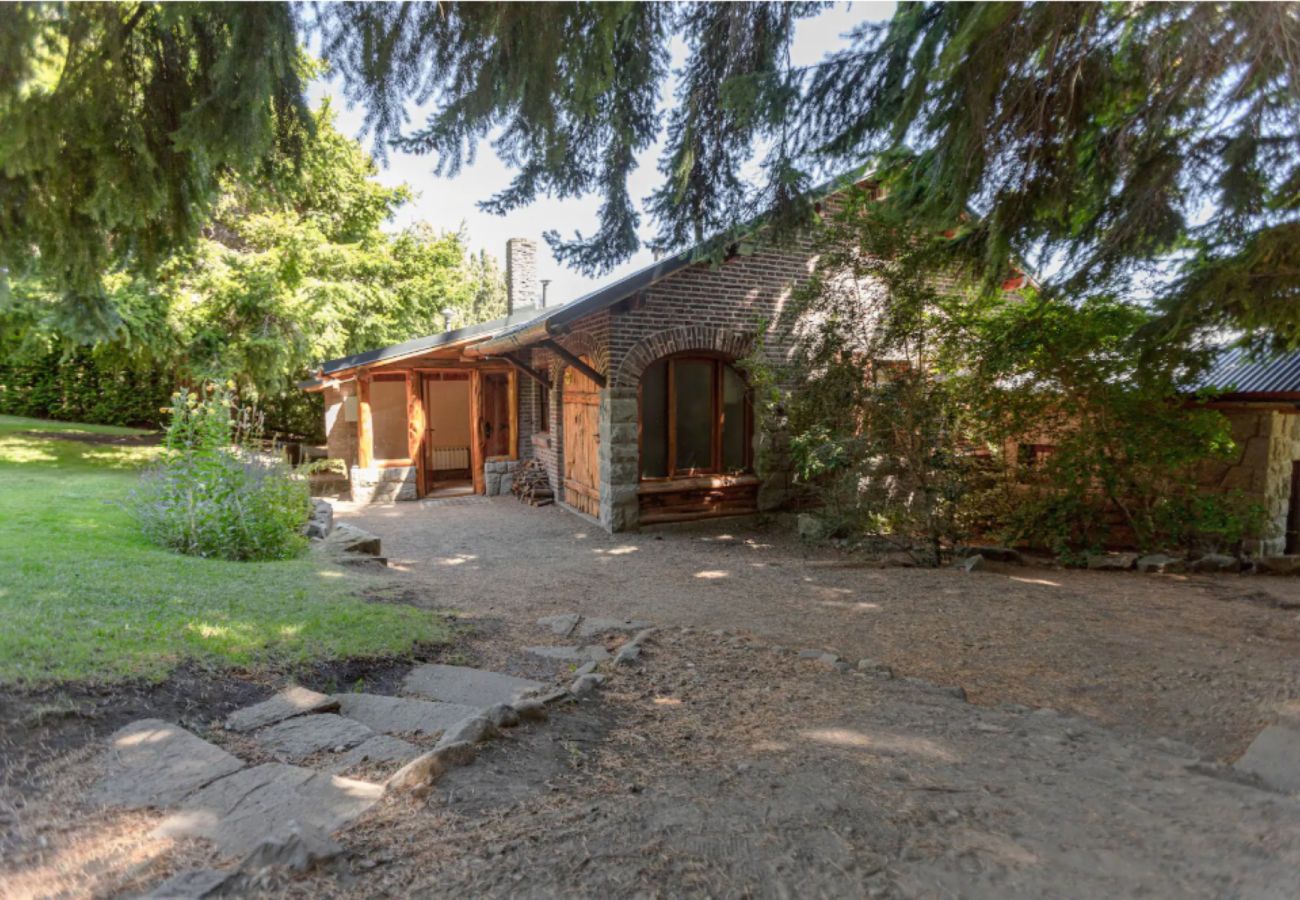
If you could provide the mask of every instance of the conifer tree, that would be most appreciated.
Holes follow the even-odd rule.
[[[430,155],[433,171],[453,177],[486,140],[517,174],[484,208],[502,213],[546,196],[598,198],[598,230],[588,235],[547,234],[557,256],[588,274],[604,272],[642,246],[640,209],[627,184],[638,158],[662,137],[661,186],[647,200],[656,251],[678,250],[717,232],[730,241],[761,211],[781,234],[810,220],[810,185],[870,165],[895,208],[917,225],[945,230],[964,222],[959,244],[990,280],[1000,279],[1013,255],[1034,264],[1049,296],[1144,295],[1165,314],[1156,327],[1161,338],[1232,327],[1285,346],[1300,346],[1300,7],[1291,3],[900,3],[890,21],[857,28],[846,49],[803,69],[790,65],[790,35],[821,4],[495,3],[322,3],[300,27],[315,32],[349,99],[364,104],[377,151],[389,146]],[[295,46],[294,6],[123,3],[114,5],[40,4],[3,7],[0,19],[0,262],[9,269],[37,264],[58,276],[90,311],[98,272],[125,259],[144,263],[193,236],[210,208],[219,172],[255,165],[301,121],[302,63]],[[688,47],[670,110],[662,114],[671,40]],[[412,101],[430,109],[424,122],[409,121]]]

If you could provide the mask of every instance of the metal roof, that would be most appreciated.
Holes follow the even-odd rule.
[[[531,320],[509,328],[476,348],[476,352],[491,354],[507,352],[564,331],[564,326],[577,319],[613,305],[658,281],[705,258],[703,250],[716,242],[720,236],[716,236],[665,259],[657,261],[608,285],[556,308],[547,309]],[[861,182],[867,177],[866,167],[860,167],[837,177],[808,192],[809,196],[823,198]],[[761,215],[739,228],[737,233],[751,233],[764,225],[767,216]]]
[[[1205,375],[1198,380],[1196,387],[1200,389],[1220,391],[1233,395],[1258,394],[1272,395],[1281,394],[1300,394],[1300,351],[1262,358],[1253,356],[1247,348],[1232,348],[1223,352]]]
[[[691,248],[638,270],[606,286],[575,299],[558,307],[548,308],[516,325],[512,325],[485,343],[491,345],[490,352],[499,352],[529,343],[541,335],[541,331],[550,332],[559,329],[565,324],[609,306],[632,295],[655,282],[692,264],[695,260],[695,248]]]
[[[324,376],[362,366],[413,355],[471,340],[487,338],[500,331],[532,320],[537,317],[539,310],[530,307],[509,316],[436,334],[419,337],[400,343],[324,362],[318,371]]]

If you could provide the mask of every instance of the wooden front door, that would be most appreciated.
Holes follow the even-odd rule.
[[[482,452],[485,459],[500,457],[513,458],[512,447],[510,375],[506,372],[485,372],[482,376],[483,402],[480,408],[479,435],[483,448]]]
[[[579,511],[598,518],[600,507],[599,484],[599,391],[596,383],[570,365],[564,370],[562,401],[563,419],[563,448],[566,503]]]

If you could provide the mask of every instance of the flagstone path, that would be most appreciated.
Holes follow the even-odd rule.
[[[529,718],[537,718],[535,697],[542,694],[555,701],[565,694],[541,682],[469,667],[431,664],[414,667],[404,682],[405,697],[358,693],[325,695],[294,684],[267,700],[229,715],[224,729],[247,740],[275,761],[254,765],[175,724],[156,719],[139,720],[121,729],[110,738],[103,777],[95,789],[96,800],[106,805],[133,808],[157,807],[171,811],[154,833],[160,837],[196,837],[210,839],[225,857],[247,853],[270,835],[305,826],[328,834],[348,825],[384,796],[387,783],[344,776],[362,765],[392,770],[429,753],[429,741],[442,736],[433,752],[471,733],[484,740],[497,733],[496,726],[518,724],[519,714],[500,711],[501,704],[513,704]]]

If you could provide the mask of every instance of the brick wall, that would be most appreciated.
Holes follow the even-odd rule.
[[[776,368],[788,363],[793,347],[793,334],[777,325],[794,289],[811,276],[816,260],[810,243],[787,249],[768,248],[747,256],[736,256],[715,267],[703,262],[677,272],[646,289],[634,303],[622,303],[577,321],[560,341],[572,354],[589,357],[609,381],[602,395],[600,426],[602,523],[616,532],[637,527],[639,470],[638,419],[638,388],[640,376],[646,365],[667,354],[693,350],[713,350],[736,359],[747,355],[764,329],[764,361]],[[552,377],[550,438],[530,442],[533,454],[545,464],[557,497],[563,500],[563,469],[564,465],[562,388],[565,363],[547,350],[534,348],[530,355],[532,366]],[[763,461],[760,508],[778,507],[789,489],[787,445],[783,438],[783,422],[768,420],[755,427],[756,459]]]

